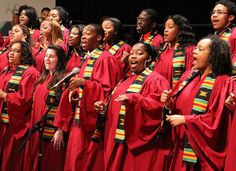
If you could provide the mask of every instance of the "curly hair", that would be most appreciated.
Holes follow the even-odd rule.
[[[217,1],[215,4],[215,6],[219,4],[223,5],[223,6],[227,7],[227,11],[230,15],[234,15],[236,18],[236,4],[233,2],[229,0],[219,0],[221,1]],[[236,20],[235,18],[234,21]]]
[[[29,19],[27,25],[25,25],[29,28],[34,29],[38,29],[39,27],[39,21],[37,11],[33,7],[25,5],[22,5],[19,9],[18,14],[19,18],[23,10],[25,11],[26,15],[28,18]]]
[[[172,19],[177,26],[178,24],[179,30],[179,32],[177,37],[177,41],[183,49],[184,47],[191,45],[195,45],[196,43],[195,35],[192,30],[192,26],[191,28],[189,21],[184,17],[178,14],[174,14],[176,15],[171,15],[166,18],[165,21],[165,23],[168,19]]]
[[[226,41],[220,39],[218,36],[214,35],[209,35],[207,36],[202,38],[201,40],[205,39],[209,39],[211,41],[210,48],[211,50],[209,60],[209,64],[212,64],[212,71],[216,76],[225,74],[227,75],[231,75],[232,71],[232,64],[230,52],[229,45]]]
[[[20,61],[22,65],[34,65],[34,61],[35,63],[33,56],[32,57],[32,52],[30,44],[26,42],[22,41],[17,41],[15,42],[11,45],[11,46],[15,44],[20,44],[21,57]]]

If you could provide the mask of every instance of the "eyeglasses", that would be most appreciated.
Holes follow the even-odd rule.
[[[219,15],[229,14],[229,13],[222,11],[212,11],[211,14],[212,15],[216,14]]]
[[[21,51],[17,49],[10,49],[9,52],[17,53],[21,53]]]

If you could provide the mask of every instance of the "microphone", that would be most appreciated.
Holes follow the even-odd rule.
[[[53,86],[50,88],[51,90],[54,89],[60,85],[64,83],[70,82],[68,81],[76,74],[80,71],[80,68],[76,67],[74,68],[73,69],[69,74],[64,77]]]

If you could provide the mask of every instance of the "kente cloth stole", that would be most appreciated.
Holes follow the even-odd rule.
[[[177,82],[180,78],[184,72],[185,70],[185,50],[183,48],[179,47],[179,43],[175,44],[174,50],[173,61],[173,74],[172,85],[172,89],[176,84]]]
[[[29,66],[27,65],[19,65],[13,74],[9,81],[6,89],[6,93],[18,92],[16,91],[18,91],[20,82],[22,78],[23,74],[25,71]],[[7,113],[6,101],[4,100],[2,108],[1,117],[1,121],[6,124],[9,123],[9,117]],[[7,71],[6,69],[5,72]]]
[[[96,49],[90,54],[90,58],[89,58],[84,71],[84,76],[82,77],[86,80],[89,80],[92,74],[94,65],[96,62],[98,58],[99,58],[103,51],[98,48]],[[83,89],[80,87],[77,89],[78,93],[78,98],[79,98],[77,107],[75,113],[75,123],[78,127],[79,126],[80,114],[80,105],[83,93]]]
[[[116,53],[119,49],[119,48],[125,44],[123,41],[122,41],[118,42],[118,43],[113,45],[109,50],[109,51],[112,55],[116,54]]]
[[[231,28],[226,28],[223,33],[219,36],[220,38],[221,39],[227,41],[228,41],[229,37],[230,37],[232,30]]]
[[[208,103],[215,81],[215,75],[211,73],[204,79],[204,80],[199,89],[194,99],[192,111],[192,114],[196,114],[197,115],[205,113],[207,108]],[[197,162],[197,157],[189,142],[186,134],[185,133],[184,142],[184,148],[182,161],[187,164],[192,165],[196,164]]]
[[[46,105],[47,103],[47,109],[48,109],[50,105],[50,109],[47,114],[47,119],[45,125],[44,124],[43,136],[42,136],[44,140],[51,140],[53,137],[57,129],[57,128],[53,126],[54,119],[56,114],[59,103],[59,99],[58,101],[57,98],[60,99],[60,97],[57,97],[57,92],[56,94],[55,90],[50,90],[48,94],[47,100]]]
[[[155,32],[151,32],[149,36],[148,36],[146,40],[145,41],[142,35],[139,41],[150,45],[152,44],[152,42],[153,38],[159,33],[156,31]]]
[[[236,75],[236,60],[233,64],[232,75]]]
[[[123,143],[125,140],[125,120],[126,108],[124,102],[123,100],[120,109],[118,122],[115,135],[115,142],[119,143]],[[141,89],[145,80],[149,76],[152,71],[147,67],[134,81],[126,91],[126,94],[133,93],[138,93]]]

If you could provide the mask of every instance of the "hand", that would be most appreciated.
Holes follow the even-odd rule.
[[[118,98],[115,99],[115,101],[124,101],[128,100],[128,98],[126,94],[122,94],[124,95],[119,95]]]
[[[236,79],[236,74],[235,76],[231,76],[231,80],[235,81]]]
[[[79,96],[77,91],[70,91],[69,94],[69,100],[70,104],[72,102],[77,102],[79,100]]]
[[[121,61],[124,61],[125,63],[129,61],[128,60],[129,53],[125,51],[124,50],[122,56]]]
[[[167,121],[174,127],[176,127],[182,124],[185,124],[186,123],[185,118],[183,115],[166,115],[167,119],[166,117],[166,121]]]
[[[225,101],[225,105],[229,110],[234,111],[236,108],[236,98],[234,94],[232,93],[230,93],[230,95]]]
[[[104,101],[98,101],[94,103],[95,111],[99,113],[103,112],[105,107],[105,105]]]
[[[55,150],[60,150],[64,147],[64,143],[63,132],[61,129],[58,129],[55,133],[51,141],[51,142],[55,142],[53,144]]]
[[[167,107],[168,108],[170,108],[171,104],[171,96],[172,90],[167,91],[169,90],[164,90],[162,94],[161,93],[161,98],[160,99],[161,103],[165,104]]]
[[[85,83],[85,79],[81,78],[72,77],[70,80],[69,89],[71,91],[73,91],[79,87],[84,85]]]
[[[1,88],[0,91],[0,99],[5,99],[7,94],[8,93],[5,93]]]

